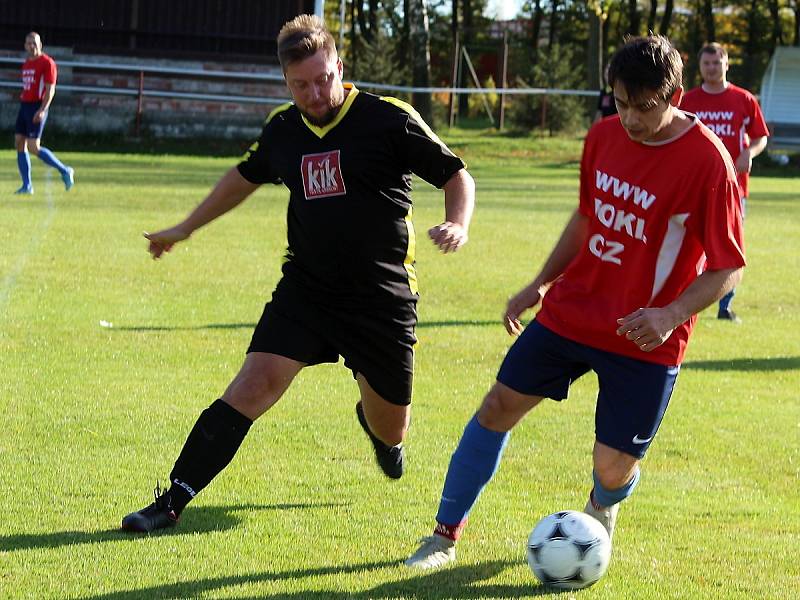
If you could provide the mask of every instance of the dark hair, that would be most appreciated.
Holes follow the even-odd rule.
[[[314,55],[319,49],[324,49],[328,57],[337,55],[334,38],[327,29],[322,19],[315,15],[302,14],[287,22],[281,29],[277,38],[278,56],[282,69],[285,72],[288,65],[305,59]]]
[[[609,67],[608,80],[612,90],[618,80],[623,85],[630,99],[641,99],[650,92],[655,92],[658,98],[668,102],[674,93],[681,86],[683,65],[679,52],[675,49],[666,37],[654,35],[643,37],[628,37],[624,46],[617,51],[612,58]]]
[[[719,54],[723,58],[728,59],[728,54],[724,46],[716,42],[711,42],[706,44],[702,47],[698,53],[698,62],[702,59],[702,54]]]

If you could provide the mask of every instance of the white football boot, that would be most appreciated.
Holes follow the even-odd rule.
[[[431,569],[438,568],[455,561],[456,557],[455,542],[448,538],[434,534],[434,535],[420,539],[421,544],[417,551],[408,558],[404,564],[408,567],[420,569]]]
[[[609,539],[613,539],[613,534],[617,518],[620,503],[617,503],[609,507],[604,507],[598,511],[595,507],[590,497],[584,509],[585,513],[593,517],[597,520],[604,526],[608,533]]]

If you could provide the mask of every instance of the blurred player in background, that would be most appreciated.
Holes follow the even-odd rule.
[[[746,200],[749,196],[748,183],[753,159],[764,151],[767,145],[768,129],[758,102],[750,92],[727,81],[727,72],[729,68],[727,49],[717,43],[709,43],[701,49],[698,56],[700,73],[704,83],[687,92],[681,103],[681,108],[698,116],[703,123],[718,135],[733,159],[742,196],[742,212],[744,215]],[[736,322],[741,321],[731,306],[735,288],[719,300],[717,318]]]
[[[55,94],[57,75],[57,67],[52,58],[43,52],[41,39],[38,33],[30,32],[25,39],[25,47],[27,58],[22,67],[22,80],[23,88],[20,98],[20,107],[15,127],[15,142],[22,185],[15,193],[20,194],[33,194],[34,190],[31,179],[31,165],[29,152],[37,156],[46,164],[58,170],[68,192],[74,184],[74,170],[61,162],[50,149],[39,145],[48,115],[48,111]]]

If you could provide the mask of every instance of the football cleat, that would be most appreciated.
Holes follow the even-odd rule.
[[[65,171],[61,174],[62,180],[65,186],[66,191],[69,191],[74,185],[74,169],[68,166]]]
[[[162,492],[158,483],[154,493],[155,501],[150,505],[139,511],[129,514],[122,519],[122,530],[132,532],[141,532],[148,533],[155,530],[173,527],[177,524],[179,518],[170,505],[170,498],[166,490]]]
[[[591,495],[584,509],[585,513],[593,517],[603,525],[608,533],[610,539],[612,539],[619,509],[619,502],[609,507],[595,508]]]
[[[731,321],[735,323],[741,323],[741,319],[733,310],[729,309],[720,309],[718,312],[717,318],[721,320],[727,320]]]
[[[388,446],[374,435],[371,431],[366,420],[360,400],[356,406],[358,421],[372,443],[377,461],[384,474],[388,477],[394,479],[398,479],[402,476],[404,468],[404,450],[402,445],[394,446]]]
[[[455,561],[456,557],[455,542],[448,538],[435,534],[429,537],[422,538],[418,550],[407,559],[404,563],[406,567],[421,569],[434,569]]]
[[[17,190],[14,193],[18,195],[32,195],[34,194],[34,190],[32,185],[28,185],[28,186],[23,185]]]

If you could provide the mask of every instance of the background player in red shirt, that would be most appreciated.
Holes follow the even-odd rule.
[[[57,75],[57,68],[53,59],[42,51],[42,42],[38,33],[30,32],[25,39],[25,47],[27,58],[22,67],[22,78],[23,90],[20,97],[20,107],[15,127],[15,145],[18,155],[18,166],[23,185],[15,192],[19,194],[33,194],[34,190],[31,180],[31,166],[29,152],[38,156],[41,160],[59,171],[67,192],[74,184],[74,170],[61,162],[51,150],[40,145],[40,141],[48,115],[48,111],[55,94]]]
[[[734,161],[742,196],[742,211],[744,214],[744,204],[749,194],[748,181],[753,159],[764,151],[767,145],[768,129],[757,99],[748,91],[727,81],[727,72],[729,68],[728,54],[724,47],[717,43],[710,43],[703,47],[698,56],[699,68],[704,83],[686,93],[681,103],[681,108],[697,115],[701,121],[719,136]],[[736,290],[732,290],[719,301],[718,318],[737,322],[741,321],[730,306]]]
[[[639,479],[639,463],[656,434],[668,404],[697,312],[719,299],[740,280],[744,262],[739,191],[731,159],[718,138],[692,116],[678,109],[682,93],[682,58],[665,37],[634,38],[613,56],[608,75],[620,116],[603,119],[587,134],[582,161],[579,203],[549,258],[533,281],[509,301],[504,317],[507,332],[519,336],[502,363],[496,382],[465,429],[449,465],[433,533],[405,563],[414,568],[435,568],[455,560],[455,544],[480,493],[495,473],[512,428],[544,398],[566,399],[571,383],[590,370],[597,374],[599,386],[595,416],[592,487],[585,509],[613,534],[619,503],[631,494]],[[543,302],[533,322],[523,329],[519,315]]]

